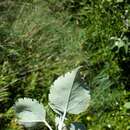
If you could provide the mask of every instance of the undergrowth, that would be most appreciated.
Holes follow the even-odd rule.
[[[129,65],[130,61],[129,22],[129,9],[130,11],[129,1],[125,0],[115,0],[117,1],[109,0],[80,0],[82,1],[74,0],[65,0],[61,1],[57,0],[47,0],[46,2],[41,0],[33,0],[15,1],[7,0],[7,1],[0,2],[0,53],[1,56],[0,61],[0,120],[0,128],[3,130],[21,130],[22,128],[18,126],[14,120],[14,115],[10,108],[19,97],[28,97],[37,99],[39,101],[47,103],[47,97],[50,85],[58,76],[77,66],[83,66],[82,75],[91,91],[92,98],[91,105],[88,111],[77,117],[71,116],[70,120],[82,121],[86,125],[88,130],[129,130],[130,128],[129,111],[124,108],[124,104],[129,101],[130,93],[129,94],[130,77],[129,72],[130,68]]]

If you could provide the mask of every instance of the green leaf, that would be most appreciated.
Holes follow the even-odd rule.
[[[125,0],[117,0],[117,3],[123,2]]]
[[[26,127],[33,127],[39,122],[45,122],[46,113],[44,108],[42,104],[41,104],[37,101],[34,99],[33,100],[29,98],[20,99],[22,98],[18,99],[19,100],[15,103],[14,108],[16,112],[16,116],[18,117],[18,123],[24,125]]]
[[[79,67],[70,72],[69,72],[64,75],[59,77],[54,83],[51,87],[49,97],[50,105],[53,110],[58,113],[60,112],[63,113],[65,111],[69,113],[76,114],[78,114],[85,111],[89,105],[90,99],[90,95],[89,91],[84,87],[86,87],[82,81],[81,78],[79,71],[80,67]]]
[[[0,85],[0,102],[1,102],[7,99],[9,92],[8,94],[7,87],[1,87]]]
[[[126,102],[124,105],[124,106],[126,109],[130,109],[130,102]]]

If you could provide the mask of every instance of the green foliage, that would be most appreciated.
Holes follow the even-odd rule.
[[[6,98],[8,94],[6,88],[2,87],[4,88],[0,88],[0,101],[2,101]]]
[[[126,109],[130,109],[130,102],[126,102],[124,106]]]
[[[0,127],[2,130],[6,129],[22,129],[11,125],[9,122],[14,119],[8,117],[7,111],[19,97],[28,97],[35,98],[39,101],[47,103],[47,96],[49,92],[49,87],[51,84],[58,76],[76,66],[82,65],[83,69],[82,74],[84,78],[89,85],[92,93],[92,102],[90,110],[80,115],[77,119],[75,116],[70,117],[70,121],[73,119],[77,121],[81,121],[88,126],[88,130],[100,130],[113,129],[117,130],[124,129],[129,129],[128,119],[129,110],[124,109],[124,104],[129,101],[130,96],[129,92],[130,76],[129,72],[130,68],[129,66],[130,62],[130,44],[129,31],[130,23],[129,25],[130,18],[129,13],[130,9],[129,0],[80,0],[49,0],[45,1],[39,0],[8,0],[0,2],[0,56],[1,54],[0,63],[0,109],[5,118],[3,121],[7,124],[3,127]]]
[[[51,87],[49,97],[49,104],[53,110],[54,111],[59,115],[57,116],[56,117],[56,125],[55,125],[58,130],[62,130],[62,129],[67,126],[64,123],[64,121],[67,115],[67,113],[76,114],[78,114],[85,111],[88,107],[90,103],[90,96],[89,91],[86,90],[85,85],[81,79],[79,72],[79,69],[82,67],[78,67],[71,72],[66,73],[65,76],[61,76],[55,81]],[[36,124],[44,122],[45,124],[49,129],[50,130],[52,130],[51,126],[47,123],[46,118],[46,111],[42,104],[38,103],[34,98],[33,100],[29,98],[23,98],[25,99],[20,99],[15,103],[14,108],[18,119],[18,123],[21,124],[27,128],[36,128],[39,126]],[[76,130],[77,128],[81,129],[85,127],[84,125],[79,125],[78,123],[74,123],[70,125],[70,129],[72,129]]]

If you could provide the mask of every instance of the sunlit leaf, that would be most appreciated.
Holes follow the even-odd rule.
[[[126,109],[130,109],[130,102],[126,102],[124,105],[124,106]]]

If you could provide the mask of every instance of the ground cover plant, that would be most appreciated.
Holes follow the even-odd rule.
[[[62,130],[62,129],[71,129],[75,130],[79,129],[84,130],[86,129],[84,125],[77,123],[76,122],[71,124],[68,128],[67,127],[64,122],[66,119],[67,121],[67,113],[75,114],[79,114],[87,109],[90,103],[90,93],[89,91],[81,79],[79,72],[80,67],[79,67],[70,72],[66,73],[65,75],[61,76],[56,80],[55,81],[51,87],[49,97],[49,105],[57,115],[55,118],[55,129]],[[52,128],[48,123],[46,120],[46,112],[45,107],[41,104],[38,103],[35,99],[25,98],[24,99],[20,99],[15,103],[14,107],[16,114],[18,118],[18,122],[24,126],[28,128],[32,128],[36,127],[37,123],[39,123],[43,122],[49,129],[50,130],[52,130]]]
[[[23,130],[24,128],[17,124],[15,114],[12,107],[19,98],[23,98],[25,97],[37,100],[46,106],[48,103],[48,96],[51,84],[62,74],[69,71],[78,66],[82,66],[81,74],[84,80],[88,85],[91,92],[91,102],[89,108],[84,112],[76,116],[70,115],[65,123],[70,125],[72,121],[77,122],[82,122],[88,130],[129,130],[130,128],[129,110],[130,94],[129,90],[130,82],[130,76],[129,72],[130,68],[130,40],[129,42],[130,17],[129,13],[130,9],[130,4],[128,0],[80,0],[82,1],[74,0],[49,0],[45,1],[39,0],[4,0],[0,2],[0,81],[0,129],[5,130]],[[51,109],[47,107],[47,110],[50,114],[51,118],[47,119],[52,127],[53,123],[54,115]],[[47,127],[42,127],[38,129],[47,130]]]

